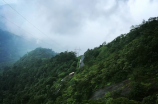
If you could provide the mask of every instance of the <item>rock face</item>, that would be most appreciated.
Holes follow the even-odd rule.
[[[96,91],[95,91],[90,99],[93,100],[95,100],[103,97],[107,94],[105,93],[109,93],[109,91],[112,95],[116,92],[120,94],[120,96],[122,96],[127,95],[130,91],[130,89],[129,80],[126,80],[122,82],[121,83],[109,85],[103,88],[104,89],[100,89]]]
[[[79,64],[79,68],[83,67],[84,65],[83,61],[85,56],[83,55],[82,54]]]
[[[60,90],[64,82],[69,80],[70,79],[71,79],[75,72],[70,72],[72,73],[68,73],[70,74],[68,75],[62,79],[60,83],[58,84],[58,88],[56,90],[55,94],[57,94]]]
[[[72,73],[69,73],[69,77],[70,76],[74,75],[74,72],[70,72]]]

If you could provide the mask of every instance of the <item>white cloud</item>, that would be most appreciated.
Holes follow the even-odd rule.
[[[5,3],[5,1],[7,1],[7,3],[12,4],[17,4],[18,2],[18,0],[2,0],[0,1],[0,5],[4,5]]]
[[[22,28],[26,30],[26,31],[21,30],[9,22],[4,20],[8,30],[16,34],[22,34],[26,37],[33,38],[35,39],[36,43],[40,44],[44,47],[51,48],[57,52],[69,50],[69,51],[73,51],[77,47],[79,47],[83,50],[79,53],[83,54],[88,48],[93,48],[100,45],[105,41],[109,42],[119,35],[126,33],[130,30],[130,25],[137,25],[141,23],[144,18],[146,20],[151,17],[157,16],[158,4],[158,0],[98,0],[56,0],[13,0],[15,1],[9,0],[4,0],[14,7],[19,13],[25,17],[28,21],[27,21],[18,14],[8,6],[5,5],[0,11],[3,15],[11,21],[15,23]],[[31,24],[28,22],[29,20]]]

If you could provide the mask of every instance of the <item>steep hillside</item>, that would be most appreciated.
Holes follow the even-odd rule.
[[[31,56],[31,52],[27,54],[18,61],[11,67],[6,67],[6,70],[0,76],[1,80],[0,85],[1,85],[0,100],[2,104],[68,104],[157,104],[158,102],[158,48],[158,18],[151,18],[147,21],[143,21],[142,24],[132,27],[129,33],[120,35],[111,42],[106,44],[106,41],[100,46],[90,50],[87,50],[84,55],[84,66],[78,69],[78,59],[73,52],[63,52],[51,58],[45,58],[39,59]],[[74,72],[74,75],[71,73]],[[33,58],[26,58],[31,57]]]
[[[143,21],[139,26],[133,26],[130,32],[126,34],[123,34],[116,38],[110,43],[106,44],[106,42],[98,47],[91,50],[87,50],[85,54],[85,58],[84,60],[85,66],[79,70],[77,74],[75,74],[73,78],[67,84],[67,88],[66,86],[63,93],[62,91],[62,96],[58,97],[56,101],[57,104],[65,102],[70,103],[68,104],[79,102],[84,104],[89,102],[95,104],[99,101],[104,101],[101,103],[105,104],[107,102],[114,104],[117,104],[114,102],[126,102],[137,103],[141,102],[143,104],[156,104],[158,89],[158,49],[157,50],[158,44],[158,18],[151,18],[147,21]],[[104,93],[103,95],[98,95],[99,97],[103,97],[99,100],[93,99],[95,95],[101,88]]]
[[[74,52],[63,52],[54,56],[56,54],[49,49],[39,48],[38,48],[34,50],[30,52],[25,55],[11,67],[5,67],[5,69],[3,73],[3,76],[0,76],[1,80],[0,84],[1,86],[0,99],[1,103],[6,104],[11,104],[9,103],[18,104],[22,103],[24,104],[28,103],[29,104],[39,104],[41,103],[53,101],[56,97],[57,96],[61,95],[61,94],[57,92],[59,91],[61,83],[60,83],[63,78],[69,75],[70,72],[74,71],[77,65],[77,60]],[[51,56],[53,57],[49,58],[47,58]]]

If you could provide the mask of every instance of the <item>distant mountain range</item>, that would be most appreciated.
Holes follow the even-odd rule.
[[[1,29],[0,30],[0,66],[2,66],[10,64],[16,61],[27,52],[31,50],[35,49],[35,47],[38,47],[34,44],[31,44],[33,43],[27,41],[19,36],[18,36],[7,31],[5,31]]]

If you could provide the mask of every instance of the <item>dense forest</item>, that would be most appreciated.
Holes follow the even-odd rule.
[[[75,52],[69,52],[65,51],[58,54],[53,54],[51,57],[49,49],[38,48],[26,54],[11,66],[6,66],[3,72],[0,73],[0,103],[5,104],[158,104],[158,37],[158,19],[156,16],[155,18],[151,18],[147,21],[143,21],[140,25],[132,26],[130,32],[126,34],[122,34],[109,43],[103,42],[103,44],[93,49],[88,49],[84,54],[84,66],[79,69],[79,63],[80,57],[76,57]],[[75,74],[68,74],[73,72]]]

